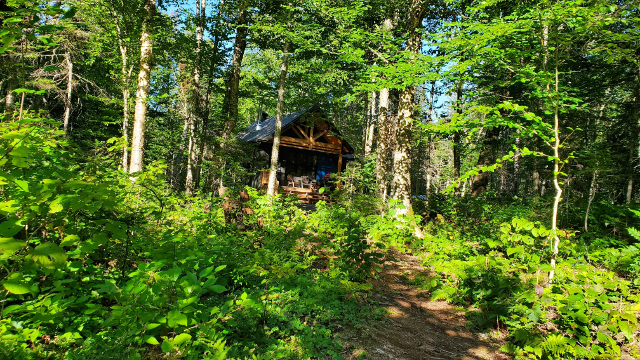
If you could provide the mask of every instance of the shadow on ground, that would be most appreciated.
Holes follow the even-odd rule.
[[[482,333],[474,333],[465,327],[467,320],[464,313],[443,301],[429,301],[430,295],[426,292],[407,285],[407,280],[419,273],[428,271],[420,265],[418,258],[404,254],[396,254],[396,261],[386,261],[385,269],[377,280],[373,281],[373,292],[369,300],[375,302],[387,310],[382,320],[368,323],[357,329],[344,329],[340,336],[347,350],[342,355],[348,359],[370,359],[374,360],[387,359],[410,360],[436,359],[467,360],[512,359],[511,357],[497,350],[505,341]]]

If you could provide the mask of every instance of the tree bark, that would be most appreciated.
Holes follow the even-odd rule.
[[[552,255],[550,264],[552,269],[549,273],[549,280],[552,281],[554,277],[557,258],[559,250],[559,245],[560,241],[557,232],[557,225],[559,204],[562,197],[562,189],[559,180],[560,170],[559,165],[560,161],[559,154],[560,145],[559,130],[559,110],[560,106],[559,101],[559,69],[557,36],[556,32],[555,63],[555,93],[553,97],[554,99],[554,137],[555,141],[553,149],[554,156],[553,184],[556,191],[554,199],[552,219],[552,228],[551,228],[553,236],[552,247]],[[551,95],[551,91],[547,93]]]
[[[247,8],[240,11],[237,21],[237,28],[231,67],[229,75],[221,113],[224,123],[224,130],[222,136],[221,150],[225,151],[237,124],[238,112],[239,90],[240,75],[243,58],[247,46],[248,22],[249,14]],[[223,174],[220,173],[218,194],[226,193],[224,187]],[[226,165],[223,159],[221,168],[225,169]]]
[[[371,92],[371,100],[369,106],[369,110],[367,120],[367,125],[365,130],[366,134],[365,151],[365,159],[369,157],[372,151],[373,147],[375,128],[375,121],[376,99],[376,92]]]
[[[413,141],[413,120],[414,104],[415,86],[408,86],[401,91],[398,113],[396,143],[394,147],[393,186],[393,191],[394,199],[400,201],[403,206],[396,210],[397,216],[409,215],[413,215],[411,196],[411,148]],[[415,59],[420,51],[421,45],[421,34],[420,30],[424,13],[425,5],[422,1],[415,0],[411,5],[409,16],[408,33],[409,37],[406,43],[405,51],[410,59]],[[414,224],[415,225],[416,235],[422,235],[418,226]]]
[[[483,147],[480,153],[477,165],[479,166],[488,166],[492,164],[495,153],[495,147],[497,142],[499,131],[498,126],[487,130],[483,143]],[[479,174],[475,175],[471,178],[471,196],[474,197],[480,196],[488,188],[490,176],[489,172],[481,171]]]
[[[396,134],[392,133],[393,125],[389,113],[389,104],[390,92],[388,88],[382,88],[379,93],[378,114],[378,130],[376,163],[376,180],[377,194],[386,206],[389,184],[388,174],[390,158],[392,147],[392,136]],[[389,36],[393,27],[392,17],[388,16],[384,21],[384,26],[385,36]]]
[[[376,164],[376,179],[378,196],[386,203],[388,194],[389,180],[388,174],[392,144],[392,135],[393,123],[392,118],[389,117],[389,88],[383,88],[380,92],[379,108],[378,113],[378,123],[379,127],[378,134]]]
[[[71,104],[71,100],[73,85],[73,62],[72,64],[70,53],[67,51],[64,56],[67,68],[67,90],[65,100],[65,108],[63,124],[63,128],[66,138],[70,132],[70,122]]]
[[[136,102],[134,116],[134,123],[132,141],[131,161],[129,173],[134,173],[142,170],[143,164],[144,139],[146,123],[147,101],[149,90],[152,59],[153,41],[152,34],[154,17],[156,5],[156,0],[146,0],[144,7],[146,12],[141,35],[140,58],[140,66],[138,78]]]
[[[227,84],[227,89],[223,103],[223,107],[222,111],[225,118],[225,129],[223,135],[225,142],[229,140],[236,126],[238,114],[238,108],[239,90],[240,74],[243,58],[247,44],[248,29],[247,24],[249,15],[247,9],[243,9],[238,16],[236,37],[235,41],[231,67]]]
[[[119,18],[113,0],[110,0],[111,12],[113,17],[116,30],[117,39],[122,61],[121,68],[122,84],[121,84],[123,103],[123,120],[122,133],[124,141],[123,147],[122,166],[123,171],[128,172],[129,168],[129,155],[128,151],[129,143],[128,131],[129,125],[129,97],[130,99],[129,83],[133,66],[129,67],[128,62],[128,48],[123,39],[126,35],[120,24]]]
[[[276,118],[274,135],[270,163],[270,170],[267,189],[267,194],[272,200],[275,195],[277,189],[276,184],[276,179],[279,156],[279,149],[281,133],[283,113],[285,89],[288,67],[289,41],[285,40],[284,44],[278,92],[278,98],[276,112]]]
[[[460,178],[461,174],[461,140],[460,131],[455,131],[453,137],[453,156],[454,176],[456,180]],[[456,106],[455,113],[460,114],[462,110],[462,79],[458,86],[456,92]],[[460,197],[460,185],[461,184],[457,183],[454,193],[456,197]]]
[[[185,183],[185,194],[188,196],[193,194],[199,172],[197,169],[198,165],[198,143],[197,134],[198,128],[203,122],[201,107],[201,70],[202,48],[202,42],[204,35],[204,27],[206,19],[206,0],[196,0],[196,13],[197,17],[196,38],[196,57],[194,65],[193,86],[191,97],[193,116],[190,117],[188,153],[187,171]]]
[[[594,199],[596,191],[597,184],[596,182],[598,170],[595,170],[593,174],[590,186],[590,188],[588,200],[588,204],[585,215],[584,223],[584,227],[585,233],[588,233],[588,218],[590,210],[590,207]]]
[[[7,85],[5,100],[5,110],[4,121],[8,121],[12,116],[14,110],[14,106],[16,97],[16,93],[15,95],[14,90],[15,87],[13,82],[12,79],[9,79]]]

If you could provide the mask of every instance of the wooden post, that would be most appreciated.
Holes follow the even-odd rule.
[[[343,160],[342,150],[339,155],[338,164],[338,170],[337,174],[339,175],[341,173],[341,169]]]

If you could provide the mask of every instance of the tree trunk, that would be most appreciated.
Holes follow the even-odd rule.
[[[477,162],[478,167],[491,165],[493,161],[499,133],[499,127],[494,127],[487,130],[483,143],[483,147],[479,155],[478,164]],[[471,177],[471,196],[476,197],[485,192],[488,187],[491,173],[482,171],[478,174]]]
[[[284,44],[279,83],[275,128],[271,155],[270,164],[270,171],[267,189],[267,194],[272,200],[275,195],[277,189],[276,184],[276,179],[279,156],[279,149],[284,105],[285,85],[287,76],[288,66],[289,40],[285,40]]]
[[[7,86],[5,100],[5,112],[4,121],[8,121],[11,117],[14,110],[14,106],[16,97],[16,95],[14,92],[14,82],[9,79]]]
[[[515,141],[516,147],[515,154],[513,160],[513,168],[514,166],[513,175],[513,183],[514,185],[513,189],[514,195],[518,196],[520,187],[521,158],[520,143],[521,145],[520,133],[521,133],[520,129],[516,129],[516,137]]]
[[[65,99],[65,108],[63,124],[63,128],[65,135],[65,137],[69,135],[70,129],[71,100],[73,84],[73,62],[72,64],[70,53],[67,51],[64,56],[67,68],[67,91]]]
[[[122,133],[124,141],[123,148],[122,167],[123,171],[128,172],[129,168],[129,155],[128,151],[129,143],[128,131],[129,125],[129,99],[130,95],[129,86],[129,82],[133,68],[133,65],[127,70],[128,66],[128,48],[123,39],[126,35],[120,25],[119,17],[116,10],[114,2],[110,0],[111,7],[111,11],[116,29],[117,39],[122,61],[121,70],[122,81],[123,115],[123,120]]]
[[[371,100],[369,108],[369,113],[367,119],[367,125],[365,130],[366,134],[365,151],[365,160],[369,157],[373,148],[374,137],[375,127],[375,121],[376,99],[376,92],[371,92]]]
[[[588,233],[588,218],[590,210],[590,207],[594,199],[596,191],[597,184],[596,182],[598,170],[595,170],[593,174],[590,186],[588,201],[588,205],[586,210],[584,222],[584,227],[585,233]]]
[[[237,21],[237,28],[231,67],[229,75],[221,113],[224,123],[224,130],[222,136],[221,150],[226,150],[229,141],[237,123],[238,113],[239,87],[241,67],[245,50],[246,50],[248,29],[247,25],[249,16],[247,8],[240,11]],[[225,193],[224,187],[223,174],[220,173],[218,193]],[[225,170],[226,166],[223,159],[221,168]]]
[[[238,112],[239,86],[241,68],[244,54],[246,49],[248,29],[247,25],[248,19],[248,10],[245,9],[240,12],[237,22],[237,30],[231,67],[227,84],[227,89],[223,103],[223,107],[222,111],[225,118],[225,128],[223,138],[226,142],[229,140],[235,128],[237,122]]]
[[[429,207],[430,193],[432,178],[432,169],[431,171],[432,163],[431,159],[432,155],[432,139],[431,134],[428,138],[426,151],[425,168],[426,191],[425,195],[427,208]]]
[[[125,172],[127,172],[129,168],[129,156],[128,149],[129,139],[128,135],[129,119],[129,92],[128,88],[123,88],[122,92],[123,100],[123,125],[122,130],[124,141],[123,148],[122,167]]]
[[[378,195],[386,204],[389,181],[388,173],[392,139],[392,122],[388,115],[389,107],[389,88],[383,88],[380,92],[380,97],[378,114],[378,122],[379,128],[377,146],[376,169],[376,178]]]
[[[382,203],[386,205],[389,185],[389,180],[388,175],[390,155],[392,148],[392,137],[395,133],[392,134],[393,125],[389,115],[389,104],[390,92],[388,88],[382,88],[379,93],[378,114],[378,133],[376,163],[376,180],[377,194],[382,199]],[[388,15],[384,21],[384,26],[385,36],[389,36],[393,27],[392,17]]]
[[[149,91],[152,59],[153,41],[152,37],[153,21],[156,4],[156,0],[146,0],[144,6],[146,13],[141,35],[140,58],[140,66],[138,78],[137,92],[134,116],[134,123],[132,141],[131,161],[129,173],[134,173],[142,170],[143,164],[144,139],[146,123],[147,99]]]
[[[559,154],[560,145],[559,130],[559,110],[560,106],[559,101],[559,69],[557,36],[556,32],[555,63],[555,79],[554,110],[554,135],[555,141],[553,149],[554,153],[554,160],[553,183],[556,193],[554,199],[551,230],[553,235],[552,248],[552,255],[550,264],[552,269],[549,273],[549,281],[553,280],[555,272],[555,268],[559,249],[559,243],[560,241],[557,232],[557,225],[559,204],[562,197],[562,188],[560,187],[559,176],[560,170],[559,165],[560,161]],[[549,91],[548,94],[552,95]]]
[[[427,122],[432,124],[433,120],[434,98],[435,92],[435,81],[431,81],[431,88],[429,98],[429,105],[427,115]]]
[[[454,194],[457,198],[460,196],[460,185],[457,181],[461,175],[461,137],[459,131],[455,131],[453,137],[453,156],[454,176],[456,180],[456,185]],[[458,85],[456,92],[456,106],[455,113],[460,114],[462,110],[462,85],[461,81]]]
[[[408,215],[413,215],[411,196],[411,148],[413,141],[413,119],[415,86],[408,86],[401,91],[398,111],[396,143],[394,147],[393,182],[393,191],[394,199],[399,201],[404,205],[396,210],[397,216]],[[411,4],[410,15],[408,30],[409,37],[406,43],[405,51],[410,59],[415,59],[420,51],[421,45],[421,34],[420,30],[422,22],[425,6],[422,2],[416,0]],[[415,225],[416,235],[422,235],[418,226]]]
[[[627,185],[626,200],[626,204],[630,204],[632,199],[633,181],[633,173],[634,165],[633,167],[634,160],[633,156],[634,154],[634,150],[636,149],[631,148],[630,150],[629,159],[628,176]]]
[[[187,171],[185,183],[185,194],[188,196],[193,194],[199,172],[197,168],[198,166],[198,143],[197,134],[198,128],[203,122],[201,107],[201,70],[202,48],[202,42],[204,35],[204,27],[206,19],[206,0],[196,0],[197,23],[196,32],[196,57],[194,65],[193,86],[191,97],[193,116],[190,117],[188,153]]]
[[[411,156],[410,154],[413,137],[413,109],[414,87],[407,87],[401,93],[397,123],[398,127],[393,155],[393,192],[392,190],[394,200],[401,200],[403,207],[396,212],[400,215],[406,215],[412,213],[411,202],[411,178],[410,174],[411,164]]]
[[[173,168],[171,182],[171,187],[177,192],[181,187],[181,180],[182,159],[188,145],[188,139],[190,128],[190,120],[185,117],[182,134],[181,136],[180,147],[176,155],[173,160]]]

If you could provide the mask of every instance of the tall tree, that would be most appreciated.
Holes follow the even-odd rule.
[[[413,215],[411,196],[411,149],[413,142],[414,108],[414,99],[416,87],[412,84],[401,90],[398,113],[396,143],[394,149],[393,159],[394,163],[393,168],[393,197],[403,205],[396,210],[398,215]],[[422,22],[426,8],[426,4],[422,1],[415,0],[410,3],[407,13],[407,24],[406,31],[407,37],[404,51],[405,55],[405,60],[410,64],[415,65],[421,48],[422,32]],[[419,230],[417,226],[415,230]]]
[[[276,118],[270,163],[270,170],[267,189],[267,194],[274,197],[277,188],[276,183],[277,168],[279,156],[280,139],[281,133],[283,113],[284,106],[285,86],[288,68],[288,59],[290,48],[289,50],[290,45],[289,40],[285,37],[282,55],[282,61],[280,69],[280,75],[278,89],[278,98],[276,112]]]
[[[143,167],[143,156],[145,136],[147,105],[147,100],[149,92],[153,49],[153,32],[154,18],[156,10],[156,0],[145,0],[145,18],[140,40],[140,64],[137,89],[132,142],[131,160],[129,172],[133,173],[141,171]]]
[[[395,126],[393,122],[395,116],[389,116],[390,92],[389,88],[386,86],[379,91],[378,116],[378,136],[377,143],[376,170],[377,195],[386,203],[389,185],[389,179],[388,172],[390,165],[390,156],[395,136]],[[383,25],[383,40],[389,40],[393,27],[392,14],[388,13]]]
[[[191,195],[198,180],[197,178],[199,173],[197,169],[198,161],[198,153],[197,134],[198,128],[202,128],[203,122],[201,80],[201,69],[204,32],[206,20],[206,8],[207,4],[206,0],[196,0],[196,42],[195,46],[196,55],[193,73],[193,85],[191,97],[193,116],[190,117],[191,120],[189,126],[188,154],[187,171],[185,185],[185,191],[186,195]]]

